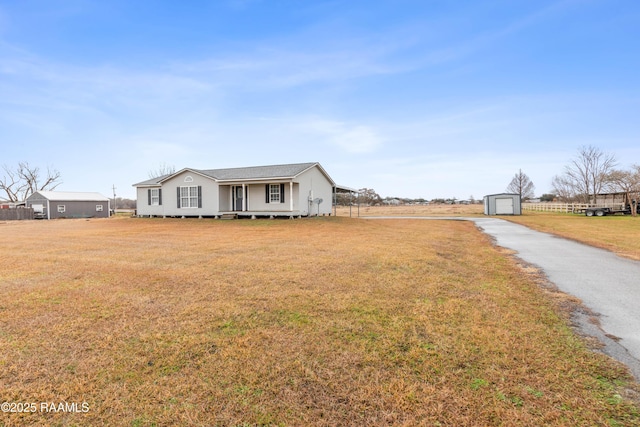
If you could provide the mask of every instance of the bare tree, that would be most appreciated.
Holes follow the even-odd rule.
[[[564,175],[555,175],[552,180],[552,189],[554,193],[558,196],[559,200],[569,203],[575,201],[575,190],[573,185],[569,178]]]
[[[528,176],[520,170],[515,175],[507,187],[506,191],[516,194],[519,194],[522,200],[527,200],[533,198],[535,195],[535,186]]]
[[[616,165],[616,160],[613,154],[606,153],[595,147],[591,146],[583,146],[578,151],[577,157],[571,161],[569,165],[565,166],[565,170],[563,175],[554,178],[554,189],[558,194],[562,196],[567,192],[568,199],[576,199],[583,203],[590,203],[591,197],[601,193],[606,186],[611,173]]]
[[[176,170],[174,165],[169,165],[165,163],[162,163],[157,169],[149,171],[148,175],[150,179],[151,178],[155,178],[175,173],[175,169]]]
[[[611,190],[615,192],[621,192],[625,194],[625,203],[630,205],[632,217],[637,215],[638,204],[640,197],[640,165],[635,164],[630,170],[614,170],[609,174],[608,179]]]
[[[0,180],[0,190],[4,191],[9,201],[14,202],[18,202],[23,201],[36,191],[47,190],[53,190],[63,182],[60,181],[61,177],[60,171],[47,167],[47,172],[45,177],[41,178],[41,172],[39,167],[31,167],[28,162],[20,162],[17,168],[13,169],[3,164],[4,175]]]

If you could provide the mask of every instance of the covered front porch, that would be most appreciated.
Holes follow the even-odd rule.
[[[298,205],[299,184],[290,180],[284,182],[280,181],[274,182],[258,182],[254,183],[238,182],[227,183],[219,185],[219,211],[223,214],[235,214],[239,217],[253,217],[301,216],[307,214]]]

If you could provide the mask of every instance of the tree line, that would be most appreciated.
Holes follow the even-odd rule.
[[[569,203],[579,203],[590,204],[595,203],[597,195],[607,193],[619,193],[624,195],[626,204],[631,205],[631,211],[635,215],[637,204],[640,199],[640,164],[634,164],[628,168],[620,168],[614,154],[606,152],[594,146],[583,146],[578,149],[577,155],[564,167],[563,173],[553,176],[552,183],[553,195],[547,194],[543,195],[546,200],[550,198]],[[533,199],[535,187],[527,175],[520,169],[507,187],[507,191],[521,195],[522,200]]]

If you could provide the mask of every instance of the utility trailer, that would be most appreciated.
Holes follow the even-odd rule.
[[[620,214],[625,215],[629,215],[632,213],[631,206],[627,204],[623,209],[616,209],[608,207],[595,207],[585,208],[584,211],[585,215],[589,217],[593,216],[597,216],[601,217],[603,216]],[[636,206],[636,212],[640,215],[640,206]]]

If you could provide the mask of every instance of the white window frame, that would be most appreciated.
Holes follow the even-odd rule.
[[[279,184],[270,184],[269,187],[269,202],[272,203],[280,203],[281,199],[281,193],[280,195],[281,185]]]
[[[180,186],[180,208],[198,208],[198,186]]]
[[[102,212],[104,207],[103,206],[102,204],[98,204],[100,205],[96,205],[96,212]]]
[[[151,205],[159,205],[159,199],[160,201],[159,193],[159,189],[150,189],[151,199]]]
[[[57,205],[57,212],[60,213],[65,213],[66,210],[66,206],[64,205]]]

